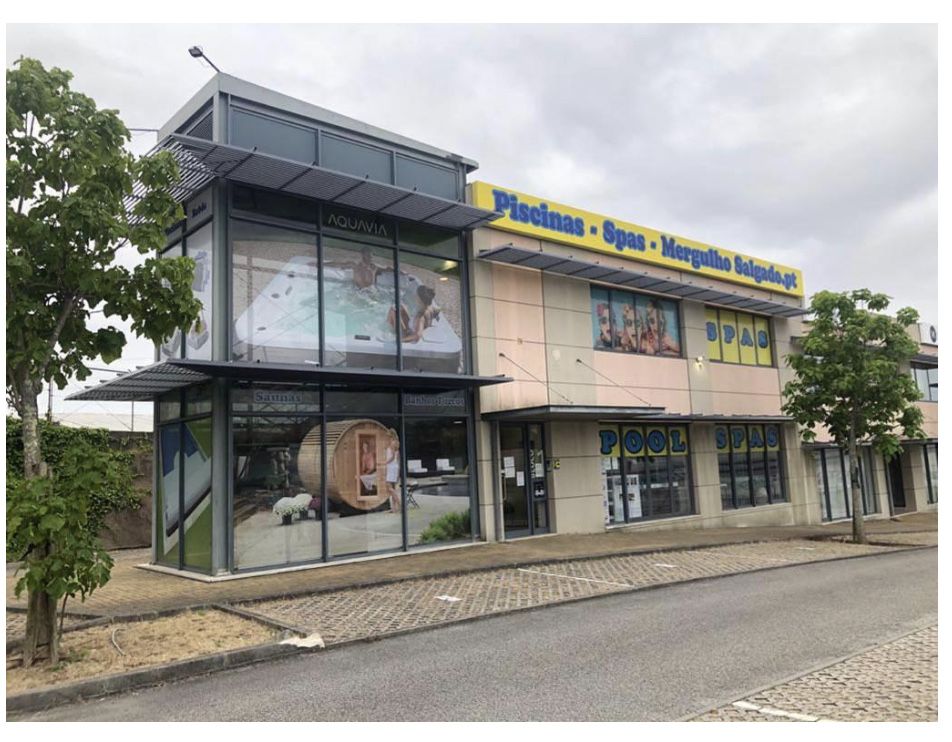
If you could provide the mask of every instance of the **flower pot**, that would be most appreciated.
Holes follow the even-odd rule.
[[[292,515],[291,513],[287,513],[282,516],[282,525],[291,525],[292,523]]]

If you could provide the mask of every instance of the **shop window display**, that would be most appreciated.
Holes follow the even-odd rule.
[[[593,346],[597,349],[611,349],[623,352],[674,357],[682,356],[678,307],[676,302],[661,299],[657,297],[593,287],[591,291],[591,306],[593,326]]]

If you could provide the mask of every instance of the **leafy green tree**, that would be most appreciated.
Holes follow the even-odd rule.
[[[85,379],[91,374],[86,364],[97,357],[108,363],[119,357],[126,342],[124,331],[112,324],[94,330],[88,325],[91,311],[130,322],[133,332],[160,344],[178,328],[192,326],[201,307],[190,291],[195,262],[188,258],[159,259],[156,252],[165,242],[165,229],[183,216],[171,190],[179,175],[174,158],[166,153],[138,159],[125,149],[130,134],[114,110],[99,109],[91,98],[70,88],[71,73],[57,68],[46,69],[38,60],[21,58],[7,71],[6,88],[7,157],[6,266],[7,327],[6,356],[7,398],[23,422],[23,480],[49,476],[39,439],[37,398],[45,381],[62,389],[70,378]],[[40,649],[54,640],[55,589],[38,581],[29,584],[28,633],[24,648],[24,661],[31,665]],[[114,262],[118,248],[125,243],[133,245],[146,260],[131,269]],[[51,553],[59,544],[47,530],[49,541],[32,545],[33,559],[60,558]],[[26,483],[8,495],[36,495],[51,484]]]
[[[889,304],[888,296],[864,290],[839,293],[822,291],[812,297],[810,309],[813,318],[800,352],[789,355],[788,360],[797,377],[785,385],[783,410],[801,426],[801,434],[806,443],[815,440],[818,427],[825,428],[838,447],[849,454],[853,541],[866,544],[858,466],[857,444],[868,441],[881,454],[891,457],[901,452],[900,438],[923,438],[922,413],[915,403],[919,398],[919,391],[913,379],[901,369],[919,350],[905,330],[918,321],[918,313],[912,308],[901,308],[893,318],[884,314]]]

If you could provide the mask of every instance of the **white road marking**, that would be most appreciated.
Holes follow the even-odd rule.
[[[459,602],[463,599],[455,596],[445,595],[440,595],[435,598],[442,601],[452,603]]]
[[[744,701],[738,701],[731,704],[738,709],[754,711],[767,715],[792,719],[797,721],[810,722],[817,722],[822,720],[819,717],[795,712],[790,712],[775,708],[758,705]]]
[[[676,565],[665,563],[656,563],[652,566],[666,568],[678,568],[678,566]]]
[[[547,572],[517,567],[518,571],[552,577],[576,580],[589,582],[625,588],[631,588],[635,586],[624,583],[619,583],[601,580]]]

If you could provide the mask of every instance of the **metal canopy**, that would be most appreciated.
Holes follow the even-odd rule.
[[[486,420],[547,422],[553,420],[565,420],[582,421],[586,420],[603,421],[612,419],[640,417],[657,417],[663,415],[664,407],[640,407],[547,405],[534,407],[506,410],[485,413],[481,416]]]
[[[485,260],[536,269],[569,277],[612,284],[631,289],[646,290],[679,298],[711,303],[775,316],[790,317],[806,314],[808,309],[775,302],[751,298],[742,295],[668,280],[649,275],[642,271],[604,266],[593,260],[561,257],[511,245],[481,250],[478,257]]]
[[[186,359],[173,359],[154,364],[70,395],[66,399],[71,401],[89,400],[131,401],[150,400],[168,391],[218,378],[277,383],[345,383],[357,386],[391,389],[399,388],[426,391],[444,391],[490,385],[508,382],[511,378],[504,376],[483,376],[375,369],[355,369],[325,368],[287,364],[269,364],[239,361],[221,362]]]
[[[462,202],[421,193],[415,190],[375,181],[257,151],[174,133],[154,148],[151,152],[168,151],[176,158],[180,169],[180,180],[172,191],[177,200],[184,201],[218,178],[288,194],[305,197],[452,230],[471,230],[489,223],[500,217],[500,213],[477,208]],[[130,211],[145,189],[137,183],[133,197],[125,204]]]

